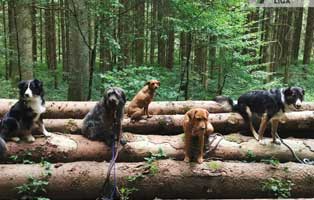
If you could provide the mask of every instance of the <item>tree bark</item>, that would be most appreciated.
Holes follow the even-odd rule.
[[[53,134],[53,136],[48,138],[38,138],[32,143],[28,143],[24,142],[20,143],[10,142],[7,143],[8,150],[6,158],[1,162],[16,163],[20,163],[27,159],[38,163],[43,157],[47,161],[56,163],[57,162],[92,161],[110,161],[111,157],[111,149],[100,141],[92,141],[80,135],[58,134]],[[283,145],[275,145],[271,143],[271,139],[267,138],[265,140],[267,145],[262,145],[253,138],[237,134],[231,134],[223,137],[219,136],[214,140],[210,147],[213,148],[218,144],[217,148],[204,157],[205,159],[213,158],[217,158],[225,160],[245,160],[254,159],[254,161],[259,161],[262,159],[274,158],[282,162],[295,161],[295,159],[290,151]],[[118,162],[138,162],[143,161],[152,154],[158,154],[161,148],[167,158],[171,158],[177,160],[184,160],[184,135],[167,136],[151,135],[147,136],[128,133],[122,135],[127,142],[124,146],[119,148],[119,155],[117,159]],[[314,158],[313,150],[314,146],[314,139],[296,139],[290,138],[284,140],[288,145],[292,147],[297,154],[301,159],[306,158],[313,160]],[[248,154],[250,151],[254,156],[254,158],[249,158]],[[10,159],[11,156],[17,156],[17,160]]]
[[[9,46],[12,52],[9,54],[10,58],[10,66],[12,70],[11,79],[14,84],[21,80],[27,80],[33,78],[33,62],[32,39],[31,0],[20,1],[13,0],[9,2],[9,31],[10,35],[9,40]]]
[[[156,35],[156,30],[155,25],[156,27],[157,11],[157,6],[158,0],[152,0],[151,3],[151,16],[150,33],[151,31],[150,40],[150,64],[153,65],[155,64],[155,53]]]
[[[302,28],[303,12],[304,8],[303,7],[301,8],[293,8],[295,9],[294,24],[295,31],[294,32],[292,48],[292,59],[293,63],[296,63],[298,61],[300,45],[301,36]]]
[[[179,134],[183,132],[182,124],[184,115],[153,115],[153,117],[148,119],[145,118],[137,122],[131,122],[129,118],[125,118],[123,121],[123,130],[129,132],[143,134],[153,134],[172,135]],[[314,137],[310,132],[314,130],[314,122],[313,111],[304,111],[302,112],[295,112],[287,113],[285,121],[282,121],[279,125],[278,131],[280,136],[295,136],[300,137],[304,136],[309,137]],[[247,126],[240,115],[236,113],[211,113],[209,116],[209,120],[214,127],[215,132],[226,134],[239,131],[242,131],[250,135],[249,130]],[[54,132],[79,133],[81,132],[82,120],[76,119],[47,119],[44,120],[47,130]],[[255,118],[254,123],[257,131],[260,120]],[[270,131],[269,127],[266,131],[267,135]]]
[[[153,163],[157,171],[153,174],[149,174],[150,168],[147,163],[116,163],[116,179],[118,184],[118,188],[136,188],[137,190],[131,196],[132,199],[155,199],[156,197],[165,199],[178,198],[195,198],[199,199],[216,198],[258,198],[275,197],[270,193],[263,190],[263,183],[271,178],[283,181],[290,180],[293,184],[290,197],[297,198],[313,197],[314,193],[313,187],[311,183],[314,178],[314,167],[310,165],[304,165],[293,163],[280,164],[277,168],[266,164],[212,161],[197,165],[193,165],[181,161],[165,160],[161,160]],[[89,162],[76,162],[64,164],[52,164],[51,169],[52,170],[47,189],[47,197],[55,199],[94,199],[98,197],[105,179],[106,170],[109,165],[108,163]],[[43,178],[43,167],[37,163],[32,165],[1,165],[0,167],[4,173],[0,173],[0,198],[4,199],[19,198],[15,188],[27,182],[30,173],[34,179],[39,179]],[[134,181],[129,181],[131,177],[137,177],[142,176]]]
[[[79,1],[69,0],[69,9],[71,10],[69,22],[69,64],[70,72],[69,81],[68,96],[68,100],[78,101],[87,99],[88,92],[89,76],[89,60],[88,37],[88,30],[87,5],[87,1]]]
[[[32,44],[33,58],[33,62],[36,63],[37,61],[37,27],[36,12],[37,14],[36,7],[36,1],[34,0],[32,0],[31,10],[33,11],[31,12],[32,18]]]
[[[136,17],[135,15],[135,60],[136,66],[140,66],[143,64],[144,58],[144,33],[145,15],[145,1],[136,4],[135,13]]]
[[[305,35],[304,50],[303,60],[303,64],[306,65],[310,63],[310,59],[313,46],[312,45],[313,41],[314,25],[314,7],[309,7],[308,10],[307,22]],[[306,67],[304,70],[306,74],[307,72]]]
[[[159,67],[160,66],[166,66],[166,44],[165,39],[163,35],[164,23],[164,13],[165,5],[164,7],[165,1],[166,0],[159,0],[157,3],[158,12],[157,16],[158,20],[158,39],[157,37],[158,45],[158,58],[157,58]]]

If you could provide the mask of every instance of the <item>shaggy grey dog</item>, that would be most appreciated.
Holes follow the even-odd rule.
[[[111,87],[106,90],[103,97],[89,113],[84,117],[83,121],[82,134],[86,137],[92,140],[100,140],[105,142],[108,146],[112,145],[113,140],[120,141],[121,144],[125,144],[125,141],[121,140],[120,139],[122,131],[122,122],[124,111],[124,106],[126,102],[126,97],[124,92],[121,88],[115,87]]]

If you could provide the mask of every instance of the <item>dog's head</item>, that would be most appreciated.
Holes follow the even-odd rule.
[[[149,89],[153,90],[153,91],[160,87],[160,81],[156,80],[151,80],[145,83],[147,84],[144,85],[148,85]]]
[[[295,107],[293,108],[299,109],[301,108],[301,104],[304,99],[305,92],[304,89],[303,89],[299,87],[289,87],[285,89],[284,88],[283,92],[285,100],[285,102],[288,106],[292,105]]]
[[[37,98],[35,97],[43,96],[44,94],[43,86],[43,82],[39,80],[35,79],[31,80],[26,80],[19,82],[18,86],[19,90],[19,94],[21,99],[30,100]]]
[[[195,108],[197,109],[192,109],[185,114],[188,116],[191,129],[191,132],[192,136],[196,136],[199,135],[204,134],[207,128],[209,114],[207,110],[200,108]]]
[[[111,108],[120,107],[125,105],[126,101],[126,97],[124,92],[121,88],[115,87],[109,87],[105,92],[103,98],[103,103],[106,107]]]

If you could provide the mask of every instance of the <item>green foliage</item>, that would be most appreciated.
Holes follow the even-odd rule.
[[[221,169],[223,168],[221,167],[223,167],[221,163],[213,161],[212,161],[208,163],[207,162],[207,167],[208,165],[209,169],[215,172]]]
[[[263,182],[262,183],[262,190],[271,194],[275,197],[280,198],[289,198],[291,195],[292,186],[295,185],[289,180],[280,179],[274,178],[269,178],[269,179]]]
[[[131,188],[125,187],[121,187],[120,192],[121,197],[120,195],[121,200],[128,200],[130,199],[130,195],[134,192],[138,191],[139,190],[133,187]]]
[[[277,167],[279,166],[280,162],[278,159],[274,158],[269,158],[271,159],[262,159],[261,162],[272,165],[272,166]]]
[[[113,86],[122,87],[125,91],[128,99],[131,100],[136,93],[143,87],[148,80],[156,79],[161,82],[160,88],[158,88],[156,97],[154,98],[157,100],[175,100],[178,94],[176,88],[180,87],[179,86],[177,81],[175,78],[177,73],[174,71],[170,71],[165,68],[159,67],[155,67],[141,66],[139,67],[129,66],[119,71],[115,69],[100,75],[103,82],[102,87],[104,89]]]
[[[246,159],[248,162],[252,162],[256,160],[256,156],[252,150],[248,150],[246,154]]]
[[[127,179],[128,182],[135,182],[137,180],[145,178],[144,177],[144,175],[143,174],[139,174],[139,175],[132,176],[128,176]]]
[[[30,151],[23,151],[19,156],[17,155],[13,155],[9,157],[10,160],[14,162],[12,163],[18,163],[29,164],[33,164],[34,162],[32,160],[32,152]]]
[[[151,154],[150,157],[145,157],[144,160],[145,160],[147,164],[146,163],[146,168],[150,169],[149,170],[149,174],[151,175],[155,175],[159,170],[157,164],[156,166],[156,161],[162,159],[166,158],[168,156],[166,156],[161,148],[160,147],[157,154]]]
[[[29,176],[27,182],[20,186],[16,187],[18,194],[22,195],[21,196],[21,199],[40,200],[48,200],[50,199],[43,196],[47,193],[46,189],[49,183],[49,177],[50,179],[52,173],[51,170],[51,163],[47,162],[43,158],[40,163],[41,166],[44,170],[42,174],[42,178],[38,179],[31,176]]]

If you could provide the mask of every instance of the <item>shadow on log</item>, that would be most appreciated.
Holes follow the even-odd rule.
[[[201,165],[186,163],[182,161],[164,160],[160,160],[153,163],[157,170],[153,173],[149,172],[149,166],[145,163],[117,163],[116,167],[117,181],[119,188],[134,188],[138,190],[131,194],[131,198],[135,199],[174,198],[190,198],[197,199],[220,198],[262,198],[273,197],[272,193],[262,190],[263,183],[271,178],[283,181],[290,180],[293,184],[291,190],[291,197],[296,198],[314,197],[313,183],[314,177],[314,166],[291,163],[281,164],[276,168],[266,164],[254,163],[224,162],[217,161],[205,162]],[[87,162],[73,162],[75,163],[55,164],[51,166],[52,172],[47,189],[47,197],[54,199],[97,199],[105,178],[107,163]],[[18,197],[16,187],[26,183],[30,173],[33,178],[40,179],[44,170],[39,164],[35,165],[0,165],[2,173],[0,175],[0,199],[14,199]],[[134,181],[130,181],[130,177],[140,177]]]
[[[49,138],[37,138],[34,143],[20,143],[8,142],[8,157],[5,161],[12,163],[18,163],[24,160],[29,160],[37,162],[43,158],[50,162],[96,161],[101,161],[105,160],[109,161],[111,158],[111,150],[103,142],[91,141],[80,135],[64,135],[54,134]],[[226,160],[244,160],[253,159],[249,156],[249,152],[253,155],[255,161],[263,159],[275,158],[282,162],[295,160],[290,151],[283,145],[276,145],[272,144],[270,139],[265,139],[268,145],[261,145],[255,139],[237,134],[231,134],[225,136],[214,151],[210,152],[209,158],[216,158]],[[139,135],[128,133],[124,133],[124,137],[128,142],[121,150],[117,161],[122,162],[135,162],[144,161],[144,157],[148,157],[152,154],[158,154],[160,149],[167,157],[177,160],[183,160],[184,156],[183,147],[184,149],[184,135],[171,136],[145,135]],[[291,139],[285,140],[295,151],[300,158],[308,158],[314,161],[314,140],[310,139]],[[221,137],[219,136],[212,145],[212,147],[216,146]],[[15,156],[13,160],[11,156]]]
[[[144,119],[134,123],[128,118],[123,119],[123,131],[141,134],[148,134],[171,135],[183,133],[182,123],[184,115],[154,115],[152,118]],[[279,124],[279,135],[284,137],[287,136],[300,137],[305,136],[310,138],[314,137],[312,133],[314,130],[314,111],[303,111],[301,112],[295,112],[287,113],[285,121]],[[244,124],[242,117],[236,113],[218,113],[214,114],[209,114],[209,121],[213,124],[215,131],[223,134],[241,131],[247,131],[248,129]],[[81,133],[82,120],[70,119],[46,119],[44,122],[47,129],[52,132],[77,133]],[[258,124],[258,119],[255,119],[255,124]]]

